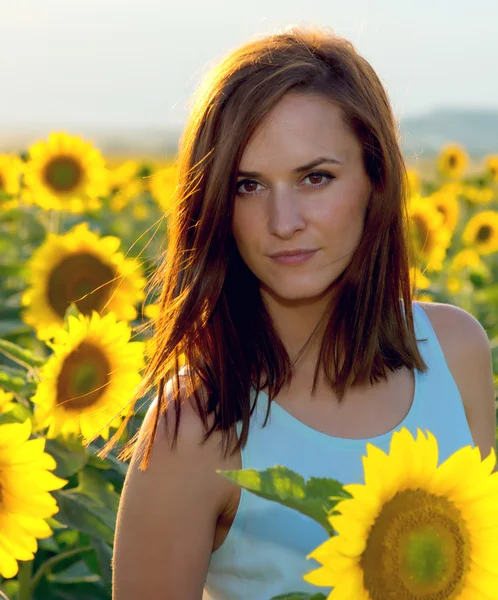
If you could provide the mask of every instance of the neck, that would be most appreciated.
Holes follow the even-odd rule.
[[[272,319],[274,327],[284,346],[293,364],[299,365],[299,369],[306,369],[315,366],[329,314],[330,292],[319,297],[310,299],[289,300],[280,298],[268,291],[261,289],[261,296]]]

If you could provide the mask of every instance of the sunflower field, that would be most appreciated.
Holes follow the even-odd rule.
[[[21,154],[0,154],[0,595],[12,600],[111,599],[111,558],[117,507],[127,468],[114,451],[101,459],[98,452],[126,417],[132,417],[120,440],[120,446],[131,438],[141,424],[150,398],[132,412],[127,401],[139,382],[150,344],[152,325],[159,306],[149,283],[167,244],[166,224],[174,193],[176,177],[174,160],[164,163],[130,159],[112,165],[92,143],[63,132],[54,132],[45,140],[38,141]],[[418,259],[411,272],[419,300],[453,303],[473,313],[487,331],[493,351],[494,371],[498,373],[498,153],[472,162],[462,146],[447,144],[428,170],[409,168],[409,227]]]

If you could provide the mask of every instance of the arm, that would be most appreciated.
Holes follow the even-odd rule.
[[[457,307],[444,304],[421,303],[431,322],[438,338],[450,370],[459,389],[475,445],[480,448],[482,458],[488,457],[491,449],[495,449],[496,421],[495,395],[490,346],[486,332],[477,320],[467,312]]]
[[[220,465],[219,437],[215,434],[202,446],[198,445],[203,433],[202,422],[188,400],[183,403],[178,443],[173,452],[164,425],[164,419],[160,421],[149,464],[145,471],[139,470],[139,457],[135,454],[132,459],[121,497],[116,530],[113,563],[113,600],[135,600],[140,597],[149,600],[162,600],[177,598],[184,600],[201,600],[212,549],[217,519],[226,503],[226,483],[215,471]],[[144,431],[153,418],[154,403],[149,409],[140,433],[139,444],[143,443]],[[173,413],[168,415],[168,431],[172,433],[174,425],[174,408]]]

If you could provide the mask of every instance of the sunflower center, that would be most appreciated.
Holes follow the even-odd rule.
[[[486,242],[491,237],[492,229],[489,225],[482,225],[479,229],[476,236],[476,241],[479,242]]]
[[[111,287],[116,276],[115,271],[94,255],[86,253],[76,253],[68,256],[52,270],[48,278],[47,290],[48,302],[53,309],[59,316],[63,317],[70,303],[75,302],[80,312],[87,315],[91,314],[92,310],[101,311],[111,294]]]
[[[62,368],[57,381],[57,406],[64,405],[65,410],[74,410],[78,411],[96,403],[101,395],[105,393],[105,389],[110,380],[110,363],[101,348],[91,342],[83,342],[64,359]]]
[[[5,190],[6,187],[4,179],[2,174],[0,172],[0,190]]]
[[[448,163],[451,168],[455,168],[458,164],[458,159],[456,154],[450,154],[448,157]]]
[[[360,563],[364,573],[364,584],[372,600],[384,600],[391,597],[400,600],[448,600],[458,598],[465,584],[465,576],[469,569],[470,559],[470,538],[460,512],[453,503],[444,497],[434,495],[420,489],[400,491],[386,504],[372,527]]]
[[[47,186],[53,189],[57,192],[67,192],[76,189],[83,177],[83,171],[79,162],[70,156],[61,155],[56,157],[46,165],[44,173],[44,179]]]
[[[436,207],[437,211],[443,216],[445,226],[448,221],[448,207],[447,207],[442,204],[438,204]]]

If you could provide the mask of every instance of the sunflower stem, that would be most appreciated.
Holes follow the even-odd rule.
[[[31,577],[32,573],[33,561],[32,560],[28,561],[19,561],[18,584],[19,582],[18,600],[31,600]]]
[[[19,596],[19,600],[30,600],[34,592],[42,577],[54,567],[59,562],[78,554],[94,550],[94,546],[85,546],[64,551],[54,556],[43,563],[36,572],[32,579],[28,589],[29,593],[28,596],[24,597]]]

